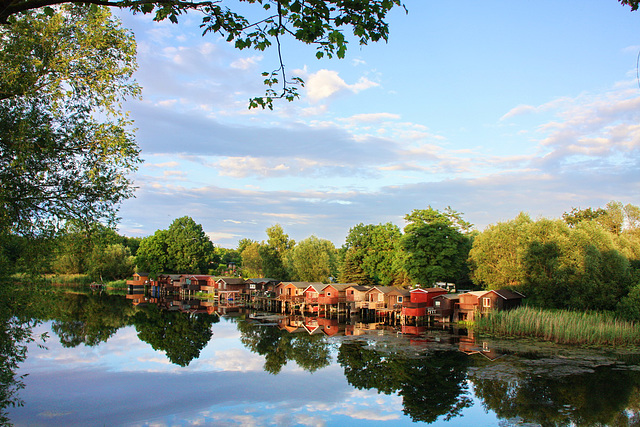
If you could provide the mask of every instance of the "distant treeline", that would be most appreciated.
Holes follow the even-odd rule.
[[[513,288],[526,295],[529,304],[547,308],[612,311],[627,319],[640,319],[640,207],[613,201],[602,208],[572,209],[557,219],[532,219],[524,213],[509,221],[493,224],[480,233],[456,211],[450,208],[441,211],[431,208],[413,211],[405,216],[406,225],[402,230],[394,224],[358,224],[351,228],[342,247],[336,248],[332,242],[313,235],[298,242],[290,238],[279,224],[266,228],[266,241],[240,240],[237,249],[216,248],[204,232],[202,226],[189,217],[178,218],[166,229],[144,238],[123,237],[105,226],[70,223],[56,236],[40,240],[13,235],[2,236],[0,262],[5,272],[35,271],[39,274],[84,274],[95,280],[114,280],[129,277],[135,269],[155,275],[162,273],[198,273],[224,276],[267,277],[280,280],[357,283],[365,285],[430,286],[437,282],[453,282],[461,289],[484,289]]]

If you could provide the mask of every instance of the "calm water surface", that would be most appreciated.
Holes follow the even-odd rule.
[[[39,339],[27,345],[28,355],[17,370],[25,387],[17,392],[25,406],[7,409],[8,420],[15,425],[99,425],[164,426],[195,425],[230,426],[433,425],[437,426],[576,425],[637,425],[640,421],[640,357],[634,353],[560,348],[542,343],[484,341],[465,336],[464,332],[402,330],[373,325],[340,325],[320,319],[245,319],[235,314],[221,316],[164,310],[153,304],[134,306],[121,296],[68,295],[51,304],[51,311],[32,332],[50,335],[44,344]]]

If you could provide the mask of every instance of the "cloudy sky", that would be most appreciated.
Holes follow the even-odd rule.
[[[122,234],[141,237],[168,226],[176,218],[187,214],[199,222],[217,245],[234,248],[240,238],[266,239],[265,228],[277,223],[296,241],[315,235],[341,246],[349,229],[358,223],[373,224],[392,222],[403,228],[405,214],[431,206],[439,210],[451,205],[482,231],[489,224],[511,219],[523,210],[535,217],[557,217],[573,207],[600,207],[613,200],[640,205],[640,91],[637,62],[640,49],[640,15],[612,0],[441,2],[406,0],[408,15],[401,8],[390,14],[390,41],[362,47],[352,42],[344,60],[316,60],[314,48],[287,41],[282,48],[289,75],[301,76],[307,82],[298,101],[277,103],[274,111],[248,110],[248,98],[264,94],[261,72],[275,69],[276,51],[238,51],[213,34],[202,37],[197,14],[182,16],[178,25],[152,22],[148,16],[120,13],[124,26],[134,31],[138,44],[138,81],[143,87],[143,99],[125,104],[135,122],[144,164],[135,175],[136,198],[126,201],[120,210]]]

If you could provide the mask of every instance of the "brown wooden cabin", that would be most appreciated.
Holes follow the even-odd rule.
[[[166,290],[166,291],[171,292],[180,288],[180,281],[181,275],[177,274],[159,274],[155,280],[153,280],[151,284],[154,286],[157,286]]]
[[[344,303],[347,301],[346,292],[347,288],[349,288],[355,284],[329,284],[324,287],[318,299],[319,304],[331,305],[335,305],[340,303]]]
[[[312,283],[308,282],[281,282],[276,286],[275,290],[277,298],[284,301],[301,302],[304,300],[304,290]]]
[[[275,288],[278,283],[275,279],[267,278],[250,278],[245,280],[247,287],[247,291],[251,297],[259,295],[264,297],[273,293]]]
[[[397,301],[397,297],[396,294],[389,295],[391,292],[397,288],[386,286],[375,286],[366,292],[366,306],[363,308],[374,309],[379,309],[390,308],[394,304],[389,301]]]
[[[393,288],[388,294],[388,308],[392,308],[396,309],[401,308],[405,301],[410,299],[410,291],[406,289],[397,288]]]
[[[305,304],[315,305],[318,304],[320,295],[324,295],[323,289],[329,285],[325,284],[317,283],[312,283],[304,289],[302,295],[304,296],[304,300]]]
[[[206,286],[209,282],[210,275],[189,275],[185,274],[180,277],[180,287],[183,291],[198,292],[201,290],[201,286]]]
[[[132,279],[131,280],[127,280],[126,283],[129,286],[143,286],[149,282],[149,273],[143,272],[137,272],[132,275]]]
[[[209,294],[214,294],[216,293],[217,285],[217,280],[219,280],[219,278],[214,276],[208,276],[208,277],[205,284],[201,284],[200,289],[201,292]]]
[[[459,301],[459,294],[442,294],[433,298],[433,308],[428,308],[427,315],[432,316],[435,321],[446,323],[454,321],[455,317],[454,318]]]
[[[244,279],[235,277],[227,277],[223,278],[219,278],[216,282],[215,286],[219,297],[219,302],[234,302],[241,299],[247,288],[247,285]]]
[[[506,310],[520,306],[524,296],[518,292],[505,289],[500,290],[482,291],[467,292],[459,295],[458,320],[464,320],[473,321],[476,315],[481,315],[489,312],[493,310]]]
[[[345,288],[346,300],[348,302],[352,302],[358,304],[366,301],[366,293],[372,288],[369,286],[353,285]]]

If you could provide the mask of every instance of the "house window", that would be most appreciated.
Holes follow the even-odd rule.
[[[254,284],[250,284],[250,289],[255,289],[256,287],[256,285]]]
[[[491,299],[489,298],[483,298],[483,307],[487,308],[491,307]]]
[[[399,303],[403,302],[403,298],[402,296],[398,296],[397,302],[398,301]]]
[[[379,293],[378,296],[378,301],[380,302],[384,301],[384,298],[382,293]]]
[[[437,300],[439,301],[434,301],[434,306],[436,307],[440,307],[441,301]]]
[[[331,297],[331,292],[327,292],[327,297]]]

